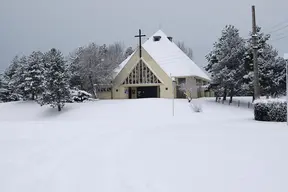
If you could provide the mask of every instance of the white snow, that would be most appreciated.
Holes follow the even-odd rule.
[[[284,55],[284,59],[287,60],[288,60],[288,53],[285,53]]]
[[[253,120],[253,111],[219,104],[202,100],[196,101],[203,107],[203,112],[196,113],[191,110],[187,100],[175,100],[175,117],[172,116],[172,99],[140,99],[136,100],[111,100],[92,102],[67,104],[63,112],[59,113],[54,109],[47,107],[41,107],[34,103],[24,102],[0,103],[0,192],[74,192],[83,191],[120,192],[133,191],[142,192],[146,191],[165,192],[232,192],[269,192],[273,191],[284,192],[288,190],[287,180],[288,176],[288,131],[286,123],[269,123],[257,122]]]
[[[264,104],[273,103],[284,103],[287,101],[285,99],[281,98],[272,98],[266,99],[260,98],[262,99],[258,99],[253,102],[254,104],[261,103],[266,103]]]
[[[165,33],[161,30],[159,30],[148,39],[142,46],[148,53],[160,66],[164,70],[168,76],[178,77],[189,76],[194,76],[202,78],[207,80],[211,80],[206,73],[190,59],[175,43],[170,41]],[[120,65],[115,72],[119,73],[122,69],[126,65],[130,58],[130,57],[123,61]],[[161,36],[160,41],[155,42],[153,39],[153,36]],[[135,51],[131,56],[137,52]]]

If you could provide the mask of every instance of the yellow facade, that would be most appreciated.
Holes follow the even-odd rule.
[[[158,81],[156,83],[142,84],[136,83],[132,84],[126,83],[128,77],[132,71],[140,61],[139,54],[139,50],[136,51],[115,78],[113,82],[113,86],[111,91],[104,92],[98,93],[99,99],[129,99],[129,97],[132,99],[137,99],[137,90],[142,87],[146,87],[150,86],[157,87],[157,97],[162,98],[170,98],[177,97],[177,92],[176,88],[177,84],[177,78],[185,78],[187,86],[188,86],[190,91],[185,93],[191,98],[205,97],[208,93],[204,93],[204,90],[199,90],[198,86],[199,82],[202,86],[203,81],[207,81],[197,77],[177,77],[174,85],[172,79],[156,62],[148,53],[145,49],[142,49],[142,56],[141,61],[148,67],[150,72],[154,74]],[[129,91],[131,92],[129,96]]]

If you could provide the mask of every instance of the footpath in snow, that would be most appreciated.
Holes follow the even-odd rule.
[[[266,192],[276,191],[281,192],[288,191],[288,156],[287,152],[288,140],[288,129],[286,123],[269,123],[257,122],[253,120],[253,111],[240,108],[223,106],[219,104],[203,100],[203,113],[195,113],[191,111],[186,100],[175,100],[175,117],[172,116],[172,101],[168,99],[140,99],[138,100],[117,100],[78,104],[68,104],[63,113],[58,113],[56,109],[41,107],[34,103],[20,102],[0,104],[0,192],[7,192],[68,192],[81,191],[122,192],[126,191],[189,192],[193,191],[202,192],[253,192],[257,191]]]

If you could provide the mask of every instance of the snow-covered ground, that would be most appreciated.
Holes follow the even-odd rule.
[[[269,123],[257,122],[253,120],[253,111],[201,100],[203,107],[203,113],[193,113],[185,100],[175,100],[175,117],[172,116],[172,101],[168,99],[143,99],[141,100],[123,100],[88,102],[81,104],[68,104],[63,113],[58,113],[56,109],[41,107],[34,103],[20,102],[0,104],[0,192],[74,192],[79,191],[124,192],[129,191],[142,192],[146,191],[161,192],[189,192],[193,191],[202,192],[269,192],[274,191],[281,192],[288,191],[287,181],[288,177],[288,126],[284,123]]]

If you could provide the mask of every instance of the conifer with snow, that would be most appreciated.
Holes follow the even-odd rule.
[[[45,62],[44,64],[46,69],[44,74],[45,76],[44,91],[42,95],[39,100],[40,105],[49,105],[54,108],[54,107],[58,107],[58,111],[61,111],[67,101],[71,100],[71,96],[69,88],[69,78],[68,69],[66,63],[62,54],[60,51],[53,48],[49,52],[45,54]]]
[[[25,95],[29,98],[26,99],[29,99],[34,100],[38,95],[42,94],[44,87],[44,72],[43,53],[41,52],[35,52],[35,51],[28,57],[27,62],[27,66],[24,73],[24,79],[23,86],[25,91]]]
[[[219,93],[223,91],[222,95],[224,100],[226,100],[226,96],[229,94],[231,98],[229,99],[232,103],[232,97],[239,92],[241,85],[241,81],[244,73],[243,56],[245,52],[245,42],[243,38],[239,34],[239,30],[232,25],[228,25],[222,30],[222,34],[218,41],[214,44],[213,49],[206,57],[208,61],[208,65],[205,68],[205,70],[211,73],[212,78],[212,82],[217,85],[213,90]]]
[[[258,62],[259,80],[261,95],[272,96],[277,96],[285,92],[286,72],[285,63],[284,59],[279,57],[277,50],[273,46],[269,45],[267,41],[270,39],[270,35],[262,33],[260,27],[257,27],[257,35],[258,57]],[[253,83],[254,76],[253,65],[253,57],[252,40],[252,36],[248,41],[246,47],[247,50],[245,54],[245,74],[243,77],[243,83],[242,87],[243,91],[248,95],[252,95],[254,90]]]
[[[2,99],[6,101],[6,102],[11,101],[16,101],[22,98],[23,95],[25,94],[23,89],[24,75],[25,68],[27,64],[27,61],[25,56],[22,56],[20,59],[17,55],[12,61],[11,65],[8,67],[4,73],[3,77],[3,81],[5,86],[5,90],[6,90],[4,95],[6,95],[5,98]]]

